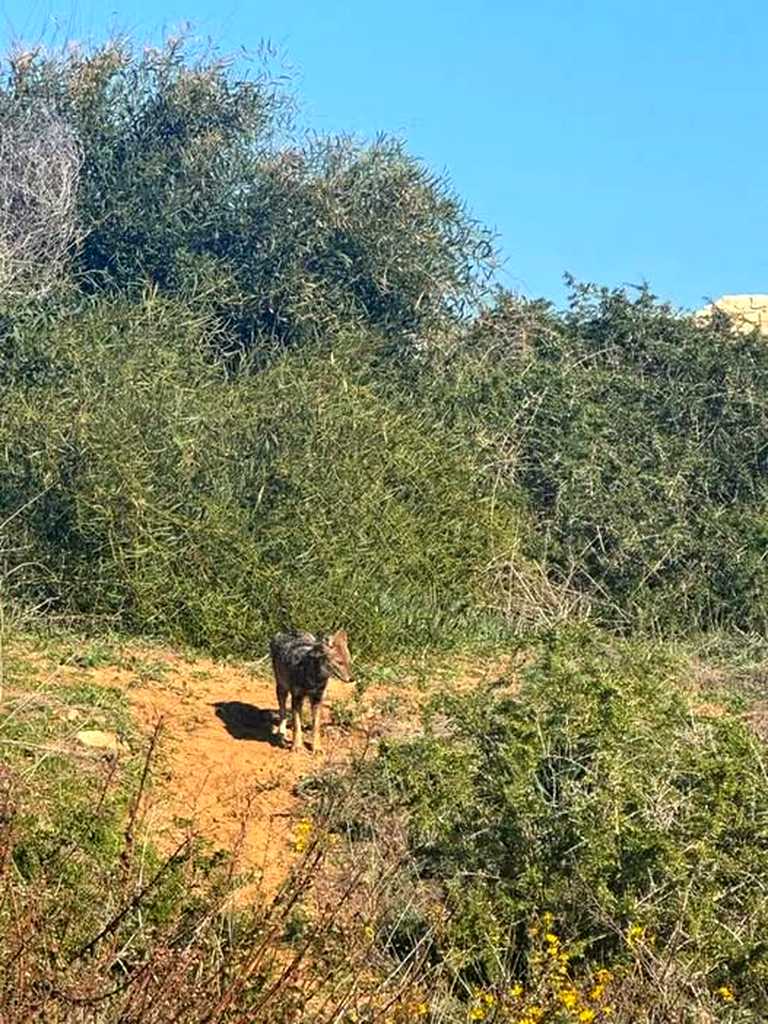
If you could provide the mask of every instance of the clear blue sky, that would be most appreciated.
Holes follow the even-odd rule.
[[[115,0],[102,4],[87,0],[0,0],[3,32],[34,41],[58,24],[60,35],[99,40],[116,26],[143,40],[177,28],[184,19],[228,48],[255,48],[262,38],[271,40],[295,70],[305,123],[321,131],[353,131],[370,137],[381,131],[404,136],[411,151],[437,170],[447,172],[475,215],[498,231],[505,260],[502,282],[527,294],[563,299],[562,272],[611,285],[647,280],[659,295],[687,308],[727,292],[768,292],[768,4],[763,0],[645,0],[517,0],[342,2],[215,0]]]

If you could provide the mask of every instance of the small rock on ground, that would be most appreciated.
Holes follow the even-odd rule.
[[[75,738],[83,745],[91,748],[107,750],[117,754],[122,748],[122,744],[115,733],[99,730],[82,730],[77,733]]]

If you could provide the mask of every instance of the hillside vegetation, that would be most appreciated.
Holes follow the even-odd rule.
[[[380,865],[387,906],[371,898],[366,921],[295,926],[291,942],[310,934],[301,961],[341,965],[351,942],[366,966],[326,1003],[294,1004],[280,985],[282,903],[246,919],[228,917],[220,896],[233,880],[204,858],[149,862],[160,874],[150,893],[119,832],[142,790],[140,763],[92,808],[90,783],[40,781],[51,824],[41,829],[26,769],[2,747],[0,801],[0,948],[26,965],[0,991],[16,992],[12,1021],[29,1020],[44,989],[51,1021],[225,1020],[442,1021],[761,1021],[768,999],[766,892],[768,803],[764,747],[744,717],[765,681],[760,643],[768,614],[768,343],[735,331],[724,316],[702,324],[643,290],[631,293],[572,282],[565,310],[493,288],[494,242],[451,190],[394,140],[308,139],[293,128],[291,93],[260,64],[251,70],[177,41],[140,51],[121,41],[92,51],[15,53],[0,87],[0,177],[0,626],[20,644],[21,622],[56,621],[91,637],[111,631],[253,660],[276,628],[348,628],[361,665],[419,656],[518,651],[533,664],[513,697],[488,687],[429,705],[418,739],[393,740],[356,774],[312,780],[319,834],[345,837],[347,854],[318,838],[316,862],[354,878],[360,901],[373,883],[353,870],[356,856]],[[746,675],[725,669],[709,715],[691,682],[693,647],[756,653]],[[44,947],[24,948],[18,907],[38,889],[34,920],[52,920],[53,974]],[[382,1004],[362,983],[367,970],[400,986]],[[293,914],[308,880],[303,876],[282,898]],[[50,836],[70,830],[77,854],[63,853]],[[220,997],[195,1001],[203,976]],[[113,893],[105,909],[92,897],[96,889]],[[89,955],[100,957],[89,989]]]

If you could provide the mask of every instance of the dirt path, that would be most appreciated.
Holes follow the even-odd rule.
[[[329,684],[324,717],[324,755],[315,757],[309,751],[296,755],[280,746],[272,732],[275,712],[274,684],[266,672],[254,675],[245,668],[199,661],[189,665],[167,656],[167,669],[160,678],[126,688],[139,726],[148,736],[162,719],[158,761],[148,799],[146,825],[161,847],[172,847],[190,828],[219,848],[235,852],[239,867],[256,871],[259,887],[267,894],[273,892],[285,876],[293,854],[293,837],[300,801],[293,791],[299,779],[324,765],[348,757],[361,738],[353,732],[331,724],[333,701],[350,701],[353,688],[333,679]]]
[[[284,879],[294,855],[295,829],[301,814],[301,800],[294,791],[298,780],[326,766],[347,761],[354,752],[375,743],[383,735],[407,735],[419,731],[418,706],[436,689],[472,686],[501,672],[499,660],[483,665],[453,665],[448,675],[410,685],[401,679],[370,686],[356,703],[354,687],[333,679],[329,682],[323,714],[323,755],[315,757],[308,751],[296,755],[281,746],[272,732],[276,703],[270,668],[266,660],[253,666],[215,662],[203,659],[190,662],[172,652],[144,652],[138,663],[152,665],[152,671],[137,672],[129,667],[93,672],[94,680],[118,686],[127,693],[139,728],[148,737],[162,720],[159,749],[146,804],[146,827],[162,850],[173,848],[191,830],[209,840],[214,848],[234,852],[238,868],[254,871],[261,894],[270,896]]]

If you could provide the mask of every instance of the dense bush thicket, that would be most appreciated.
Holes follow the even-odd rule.
[[[702,324],[659,303],[645,290],[634,299],[620,291],[574,286],[569,310],[559,314],[542,304],[514,301],[506,294],[472,327],[459,350],[437,354],[422,374],[427,400],[485,452],[490,487],[500,483],[521,488],[538,525],[530,542],[552,579],[587,596],[600,619],[614,626],[681,632],[722,627],[765,632],[768,603],[768,565],[765,560],[768,497],[768,346],[762,337],[737,335],[727,322]]]
[[[407,822],[412,891],[422,891],[398,926],[403,956],[416,943],[427,941],[453,977],[497,994],[514,987],[518,994],[514,1019],[528,1019],[525,1004],[546,1008],[546,1020],[604,1020],[607,1001],[622,1020],[684,1021],[721,1008],[737,993],[742,1020],[758,1020],[768,1000],[768,961],[764,939],[768,918],[768,899],[758,880],[768,871],[768,794],[762,745],[733,709],[695,711],[678,685],[677,670],[654,649],[635,643],[616,644],[582,630],[545,639],[514,696],[493,686],[445,701],[442,697],[427,714],[424,738],[387,744],[369,772],[369,786],[341,826],[365,843],[383,827],[382,842],[393,820]]]
[[[220,366],[205,359],[201,342],[217,335],[210,316],[196,316],[174,301],[153,298],[142,304],[97,301],[76,315],[35,322],[14,337],[16,366],[25,365],[26,385],[6,384],[0,439],[5,456],[0,471],[0,519],[29,506],[5,527],[6,545],[22,555],[11,585],[44,601],[53,592],[72,611],[111,617],[134,629],[188,639],[219,651],[250,652],[271,630],[287,623],[346,623],[363,648],[444,646],[464,641],[479,628],[482,609],[490,604],[488,565],[497,549],[513,550],[522,532],[522,515],[510,499],[491,508],[478,464],[464,439],[439,427],[420,408],[398,409],[371,384],[376,347],[338,338],[333,350],[318,347],[291,354],[257,374],[228,379]]]
[[[69,133],[79,153],[75,223],[80,237],[54,295],[3,297],[0,369],[2,550],[14,591],[80,614],[110,615],[123,626],[177,636],[221,650],[247,650],[279,622],[346,622],[362,648],[467,642],[501,625],[549,623],[588,612],[609,625],[679,632],[717,627],[764,630],[768,568],[765,558],[768,346],[759,338],[737,336],[726,323],[698,324],[651,297],[576,287],[566,312],[503,293],[485,309],[477,305],[493,257],[487,234],[473,223],[451,191],[390,140],[363,147],[346,140],[294,140],[285,92],[265,74],[239,79],[232,65],[173,44],[138,54],[122,42],[91,52],[16,55],[0,93],[0,126],[25,116]]]
[[[127,42],[116,42],[92,52],[39,53],[11,61],[7,85],[0,92],[0,123],[24,110],[47,111],[71,126],[82,148],[78,214],[84,240],[74,255],[73,272],[81,287],[131,289],[147,280],[164,291],[205,296],[230,331],[229,344],[242,349],[294,342],[343,326],[372,325],[391,331],[421,332],[442,326],[478,291],[493,261],[489,235],[472,221],[450,189],[391,140],[365,146],[348,139],[296,140],[290,133],[290,101],[284,89],[265,72],[240,78],[229,61],[196,53],[180,39],[160,49],[133,50]]]

